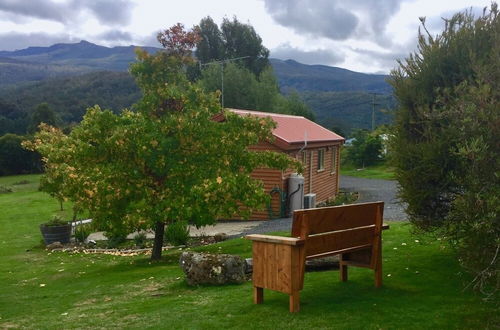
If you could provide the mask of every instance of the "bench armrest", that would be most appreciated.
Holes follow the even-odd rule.
[[[271,243],[296,246],[294,245],[303,245],[305,242],[305,240],[298,238],[289,237],[275,236],[268,235],[252,234],[253,235],[248,235],[244,238],[254,241]]]
[[[382,226],[382,230],[386,230],[390,229],[390,225],[386,223],[383,223]]]

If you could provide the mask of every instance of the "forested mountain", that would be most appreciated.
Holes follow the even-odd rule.
[[[30,115],[38,105],[45,102],[56,114],[61,123],[79,122],[88,107],[98,104],[104,109],[119,111],[134,104],[140,97],[141,93],[130,73],[106,71],[102,72],[93,72],[77,76],[50,79],[39,82],[27,84],[20,86],[0,89],[0,135],[6,132],[2,132],[2,117],[12,120],[25,120],[24,126],[28,124]],[[17,129],[17,133],[23,133],[21,129]],[[18,122],[16,127],[23,124]],[[18,116],[14,112],[20,112]]]
[[[0,88],[9,85],[17,84],[25,82],[32,82],[60,76],[71,76],[80,74],[91,71],[92,69],[84,67],[65,65],[59,65],[43,63],[37,63],[19,60],[17,59],[5,57],[0,57]]]
[[[349,91],[362,91],[380,93],[391,93],[391,89],[389,85],[385,80],[388,76],[384,75],[368,74],[356,72],[341,68],[322,65],[309,65],[300,63],[293,60],[287,60],[271,59],[270,61],[278,78],[279,84],[282,90],[294,89],[300,92],[305,91],[319,91],[323,92],[328,91],[340,92]]]
[[[0,51],[0,57],[6,57],[26,62],[31,62],[41,64],[53,64],[71,66],[83,67],[87,69],[117,71],[126,71],[131,63],[135,60],[135,53],[134,51],[137,46],[128,46],[106,47],[98,45],[83,40],[79,43],[67,44],[62,43],[53,45],[49,47],[30,47],[25,49],[13,51]],[[160,48],[148,47],[140,47],[151,53],[157,52]]]
[[[305,102],[314,112],[319,123],[330,129],[340,129],[347,134],[356,128],[371,129],[372,121],[372,111],[375,107],[375,126],[393,121],[391,110],[395,105],[391,93],[391,87],[386,81],[387,75],[366,74],[335,67],[320,65],[307,65],[291,60],[285,60],[271,59],[271,63],[278,79],[281,90],[286,93],[291,90],[297,90]]]
[[[371,129],[372,125],[372,112],[374,112],[374,119],[375,127],[384,124],[392,123],[393,115],[392,109],[396,106],[395,101],[391,94],[374,94],[363,92],[356,92],[348,91],[346,92],[303,92],[301,95],[306,104],[312,109],[316,115],[317,122],[326,127],[335,130],[340,129],[342,133],[348,134],[354,129],[360,128]]]
[[[48,47],[32,47],[15,51],[0,51],[0,101],[12,105],[28,115],[39,103],[47,102],[64,122],[78,121],[87,107],[99,103],[102,107],[117,110],[132,105],[139,97],[139,91],[130,75],[125,72],[135,59],[134,46],[109,48],[83,41],[73,44],[58,44]],[[380,93],[376,97],[376,124],[391,122],[391,115],[378,111],[382,109],[391,109],[393,105],[390,97],[391,89],[385,80],[387,76],[360,73],[339,68],[320,65],[308,65],[289,60],[270,59],[281,90],[284,94],[296,90],[306,103],[316,114],[317,121],[328,128],[339,127],[347,133],[354,128],[370,128],[373,96],[369,93]],[[144,47],[148,52],[156,52],[160,48]],[[89,73],[103,70],[109,71]]]

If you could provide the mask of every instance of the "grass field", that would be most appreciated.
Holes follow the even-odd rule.
[[[340,167],[340,174],[343,175],[358,177],[364,178],[377,179],[382,179],[393,180],[395,179],[394,172],[393,168],[385,164],[376,165],[363,168],[358,168],[353,165],[349,164],[342,164]]]
[[[252,305],[251,282],[240,285],[188,287],[178,265],[179,249],[168,251],[161,262],[151,264],[147,256],[124,257],[75,253],[49,252],[40,247],[41,236],[37,226],[58,211],[58,203],[47,195],[36,191],[39,176],[0,177],[0,185],[11,187],[15,192],[0,195],[0,328],[64,329],[69,328],[117,328],[214,329],[219,328],[309,329],[316,328],[359,329],[452,329],[493,328],[500,324],[493,304],[483,302],[480,297],[462,289],[469,278],[462,273],[452,252],[443,242],[434,237],[412,236],[408,223],[391,223],[391,229],[385,232],[383,244],[384,286],[378,290],[373,287],[372,272],[365,269],[350,269],[349,282],[340,283],[336,271],[307,273],[301,297],[301,313],[293,314],[288,313],[288,297],[282,294],[266,291],[264,305]],[[250,241],[235,239],[196,249],[251,256]],[[22,180],[29,180],[29,184],[11,185]]]

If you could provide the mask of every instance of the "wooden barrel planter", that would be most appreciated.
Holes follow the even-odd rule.
[[[53,226],[48,226],[41,223],[40,228],[45,244],[47,245],[55,242],[59,242],[63,244],[65,243],[69,243],[70,241],[72,227],[70,223],[65,225]]]

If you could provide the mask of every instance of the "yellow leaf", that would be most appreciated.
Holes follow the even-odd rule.
[[[219,178],[218,176],[216,180],[218,184],[221,184],[222,183],[222,179],[219,175]]]

